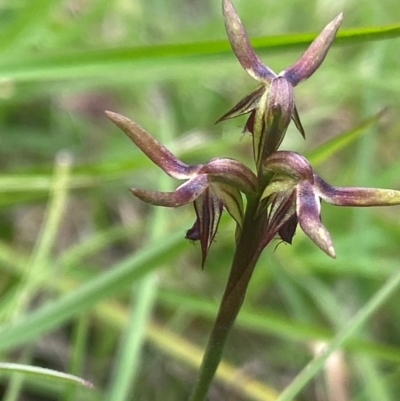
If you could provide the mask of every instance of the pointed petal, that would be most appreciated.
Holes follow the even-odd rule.
[[[223,203],[224,207],[236,222],[241,229],[243,222],[244,211],[243,202],[241,193],[236,189],[228,185],[217,183],[219,184],[211,184],[212,191]]]
[[[222,214],[223,206],[221,200],[208,189],[199,197],[195,200],[194,205],[198,222],[198,231],[202,254],[202,268],[204,266],[208,251],[216,234],[220,219]],[[189,234],[196,234],[193,231]]]
[[[263,242],[263,246],[266,246],[279,232],[284,225],[290,220],[291,220],[293,215],[295,215],[295,199],[296,191],[292,189],[288,189],[290,190],[279,192],[275,195],[271,197],[268,213],[268,218],[267,227],[264,235]]]
[[[257,107],[259,100],[266,90],[266,86],[262,86],[251,93],[239,101],[235,106],[216,121],[216,123],[232,118],[238,117],[238,116],[249,113]]]
[[[305,139],[305,132],[300,119],[296,106],[294,105],[293,113],[292,115],[292,119],[295,124],[296,127],[304,139]]]
[[[153,137],[145,130],[137,124],[125,117],[116,113],[105,111],[107,117],[123,131],[136,145],[151,160],[173,178],[180,179],[187,179],[196,172],[197,166],[190,166],[182,162],[165,147]]]
[[[285,177],[285,179],[278,179],[274,180],[269,184],[267,186],[264,190],[262,195],[260,199],[260,201],[269,197],[270,196],[279,192],[286,192],[293,188],[297,185],[298,181],[294,179]]]
[[[312,183],[314,182],[314,177],[312,168],[310,164],[306,158],[296,152],[286,151],[276,151],[265,159],[264,163],[264,167],[267,171],[271,171],[279,175],[286,175],[294,178],[298,180],[307,180]]]
[[[207,174],[212,181],[216,181],[227,184],[237,189],[246,194],[255,193],[258,185],[257,178],[253,172],[246,166],[237,160],[228,158],[215,158],[210,161],[199,170],[199,174]]]
[[[329,23],[311,44],[302,56],[291,66],[278,75],[284,75],[295,87],[300,82],[310,77],[322,63],[336,35],[336,33],[343,19],[343,13],[340,13],[336,18]]]
[[[296,211],[299,224],[306,235],[321,249],[334,259],[336,256],[332,241],[329,233],[323,225],[320,218],[320,201],[318,196],[315,192],[312,185],[307,181],[303,181],[298,184],[297,191]]]
[[[133,195],[145,202],[156,206],[173,207],[181,206],[193,201],[199,197],[207,188],[209,184],[207,175],[202,174],[197,176],[181,185],[173,192],[169,192],[151,191],[135,188],[130,189]]]
[[[253,154],[255,162],[257,167],[257,171],[259,170],[260,162],[263,146],[265,139],[266,124],[267,120],[266,114],[269,106],[268,101],[269,95],[269,91],[264,92],[259,101],[257,107],[254,111],[251,116],[252,121],[250,123],[250,118],[246,125],[246,126],[253,135]]]
[[[223,0],[223,12],[227,34],[233,50],[243,68],[255,79],[264,83],[269,82],[277,75],[266,66],[262,62],[255,53],[250,43],[248,36],[238,15],[231,1],[232,0]]]
[[[375,206],[381,206],[400,205],[400,191],[389,189],[368,188],[356,187],[334,187],[330,185],[321,178],[315,175],[315,186],[319,196],[325,201],[332,204],[340,206],[358,206],[362,207]]]

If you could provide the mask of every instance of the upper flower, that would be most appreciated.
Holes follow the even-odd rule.
[[[331,238],[328,232],[321,222],[320,213],[320,199],[332,204],[340,206],[387,206],[400,204],[400,191],[386,189],[351,187],[333,187],[313,172],[312,168],[308,161],[298,153],[286,151],[277,151],[268,157],[264,162],[264,168],[272,175],[270,183],[266,188],[261,198],[261,206],[267,208],[268,218],[267,227],[264,240],[265,246],[277,233],[283,241],[291,243],[298,223],[303,231],[325,252],[332,257],[335,257],[335,252]]]
[[[247,195],[254,194],[257,189],[257,178],[249,168],[236,160],[227,158],[215,158],[205,164],[189,165],[180,160],[146,131],[138,125],[127,118],[113,112],[105,112],[111,121],[124,131],[127,135],[152,161],[166,172],[170,177],[187,181],[172,192],[163,192],[132,188],[131,192],[138,198],[147,203],[158,206],[175,207],[193,202],[197,218],[192,228],[188,230],[186,238],[194,240],[200,240],[202,251],[203,266],[209,249],[217,230],[223,207],[225,207],[228,212],[236,221],[239,236],[243,218],[243,205],[241,192]]]
[[[285,134],[291,119],[295,122],[296,127],[304,137],[304,131],[295,105],[293,89],[298,83],[310,77],[322,63],[329,49],[343,18],[342,12],[325,27],[300,58],[294,64],[277,74],[262,62],[252,48],[247,34],[231,0],[223,0],[223,11],[226,29],[232,48],[243,68],[255,79],[263,85],[244,98],[235,106],[218,120],[219,121],[245,114],[251,113],[244,129],[253,133],[253,152],[258,171],[265,157],[277,150]]]

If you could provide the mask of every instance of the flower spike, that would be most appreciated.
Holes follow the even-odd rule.
[[[256,264],[264,248],[275,238],[291,244],[298,226],[323,251],[332,258],[336,257],[332,239],[321,219],[321,200],[340,206],[369,206],[400,205],[400,191],[382,189],[351,187],[333,187],[315,174],[308,160],[296,152],[278,150],[292,120],[304,139],[305,134],[295,102],[294,89],[300,82],[309,78],[319,67],[325,58],[343,19],[343,13],[333,19],[312,42],[299,59],[290,66],[277,74],[262,62],[252,47],[248,36],[231,0],[221,0],[226,29],[232,49],[241,65],[254,80],[258,81],[259,87],[239,101],[235,106],[221,117],[217,122],[242,115],[249,114],[243,131],[252,134],[253,154],[256,167],[255,173],[247,166],[236,160],[224,157],[217,157],[204,164],[186,164],[140,126],[123,116],[110,112],[105,113],[136,145],[145,155],[170,176],[185,181],[172,192],[163,192],[137,188],[131,188],[132,194],[144,202],[157,206],[176,207],[192,203],[195,211],[195,222],[186,232],[185,238],[200,243],[202,269],[205,264],[210,247],[214,241],[224,208],[236,223],[236,247],[228,280],[212,333],[204,354],[197,382],[190,396],[190,400],[205,400],[214,374],[217,370],[228,334],[243,303]]]

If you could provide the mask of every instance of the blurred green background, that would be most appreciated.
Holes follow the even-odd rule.
[[[195,379],[196,370],[224,288],[234,248],[234,223],[225,215],[203,271],[199,246],[182,238],[195,219],[192,206],[168,210],[149,207],[131,196],[128,187],[172,190],[178,185],[153,166],[103,114],[103,109],[119,112],[139,123],[188,163],[202,162],[217,156],[235,157],[251,165],[251,140],[241,134],[245,119],[237,119],[214,125],[216,120],[256,86],[229,50],[218,0],[2,0],[0,4],[0,360],[45,367],[78,375],[95,384],[94,390],[33,375],[2,374],[0,385],[1,400],[113,400],[185,400]],[[400,267],[400,207],[356,210],[323,205],[322,219],[333,237],[338,258],[331,260],[298,230],[292,247],[275,241],[264,253],[255,272],[243,310],[230,337],[223,366],[209,396],[210,400],[274,400],[321,347],[364,305],[390,275]],[[317,172],[332,184],[400,188],[400,56],[400,39],[337,41],[315,75],[296,89],[296,102],[308,138],[305,142],[292,125],[281,148],[309,154],[320,145],[349,130],[358,134],[342,148],[314,165]],[[400,389],[400,293],[389,299],[360,332],[333,358],[296,399],[312,401],[397,400]],[[235,0],[238,11],[263,60],[277,72],[294,62],[307,45],[295,43],[300,32],[316,33],[340,11],[345,13],[343,29],[399,25],[399,4],[392,1],[313,1],[283,0],[279,2]],[[355,132],[362,122],[387,107],[381,119]],[[278,35],[281,44],[274,47],[270,37]]]

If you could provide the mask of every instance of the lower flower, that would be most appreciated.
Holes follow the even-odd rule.
[[[320,215],[321,207],[321,199],[329,203],[340,206],[387,206],[400,204],[400,191],[387,189],[352,187],[335,187],[330,185],[313,172],[311,165],[304,157],[297,153],[286,151],[277,151],[264,160],[264,170],[271,175],[270,183],[265,189],[261,201],[268,214],[268,219],[264,242],[265,246],[277,234],[284,242],[291,243],[298,223],[308,237],[327,254],[332,257],[336,256],[332,241],[329,233],[322,223]]]

